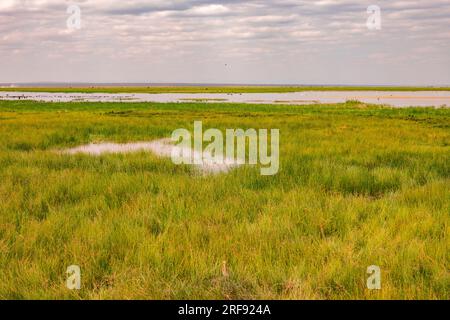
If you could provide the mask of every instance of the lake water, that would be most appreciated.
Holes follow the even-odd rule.
[[[304,92],[282,93],[253,93],[231,94],[176,94],[172,93],[164,94],[145,94],[140,93],[132,94],[85,93],[42,93],[20,92],[0,92],[0,100],[29,100],[51,102],[158,102],[166,103],[169,102],[215,102],[269,104],[289,104],[293,105],[314,104],[342,103],[348,100],[358,100],[365,103],[388,105],[395,107],[407,107],[411,106],[424,107],[428,106],[441,107],[450,107],[450,91],[405,92],[361,91],[342,91],[338,92],[326,91],[306,91]]]
[[[239,162],[233,159],[225,157],[221,163],[217,163],[213,154],[210,152],[205,151],[201,154],[191,149],[174,145],[172,144],[170,139],[161,139],[159,140],[144,142],[136,142],[120,144],[109,142],[88,144],[65,150],[62,150],[62,153],[72,155],[81,154],[85,154],[93,156],[99,156],[105,154],[123,154],[139,152],[150,152],[158,156],[170,158],[173,153],[180,155],[190,155],[192,158],[197,157],[202,159],[202,164],[194,165],[194,167],[203,173],[208,174],[212,174],[225,173],[241,165]]]

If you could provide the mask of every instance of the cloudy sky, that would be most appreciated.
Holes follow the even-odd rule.
[[[255,0],[251,1],[187,0],[80,0],[76,1],[56,0],[0,0],[0,82],[146,82],[290,84],[367,84],[450,85],[450,0],[369,0]],[[378,5],[381,10],[381,30],[370,30],[366,24],[369,14],[367,10],[369,5]],[[66,10],[75,3],[81,9],[81,29],[73,28],[73,15]]]

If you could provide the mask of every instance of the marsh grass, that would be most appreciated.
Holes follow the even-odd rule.
[[[281,299],[448,299],[450,290],[449,264],[450,162],[450,111],[446,109],[392,109],[351,102],[339,105],[297,106],[182,103],[174,104],[132,103],[43,103],[22,101],[0,103],[0,299],[19,299],[195,299]],[[144,141],[168,137],[176,128],[192,128],[194,120],[202,120],[205,127],[225,128],[280,128],[281,171],[274,177],[260,176],[258,168],[244,166],[224,175],[201,176],[189,167],[175,166],[171,162],[148,153],[109,155],[98,157],[61,155],[53,151],[92,142],[110,141],[117,142]],[[65,269],[74,263],[82,269],[82,290],[70,292],[65,286]],[[367,267],[376,264],[382,269],[382,291],[366,290]]]

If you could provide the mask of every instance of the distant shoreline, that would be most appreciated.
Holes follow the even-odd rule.
[[[52,93],[56,92],[65,93],[152,93],[156,94],[161,93],[260,93],[282,93],[312,91],[411,91],[450,91],[450,87],[436,87],[430,86],[424,87],[416,86],[337,86],[315,85],[239,85],[217,84],[136,84],[60,84],[55,83],[53,84],[19,84],[15,85],[7,84],[0,84],[0,91],[5,92],[11,91],[18,92],[47,92]]]

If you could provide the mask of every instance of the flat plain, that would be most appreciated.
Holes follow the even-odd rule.
[[[222,86],[218,85],[214,86],[190,85],[168,86],[107,86],[92,85],[92,86],[81,85],[79,86],[47,86],[43,87],[33,86],[21,86],[7,87],[9,86],[0,87],[0,91],[8,92],[42,92],[55,93],[59,92],[64,93],[151,93],[155,94],[168,93],[226,93],[230,94],[249,93],[283,93],[313,91],[333,91],[337,92],[342,91],[383,91],[387,92],[391,91],[410,92],[445,91],[450,91],[450,87],[436,87],[432,86],[426,87],[400,86],[301,86],[251,85],[253,86],[232,85]]]
[[[181,103],[43,103],[27,101],[0,101],[0,299],[9,299],[320,299],[450,299],[450,110],[446,108],[392,108],[368,105],[354,101],[343,104],[306,106]],[[257,167],[244,166],[224,174],[202,176],[187,166],[176,166],[170,160],[147,153],[93,156],[62,154],[56,151],[93,142],[120,142],[149,141],[169,137],[176,128],[190,128],[197,119],[209,128],[275,128],[280,129],[280,173],[271,177],[261,176]],[[66,267],[79,264],[82,271],[82,288],[77,292],[66,289]],[[367,290],[367,266],[379,265],[382,272],[382,290]]]

